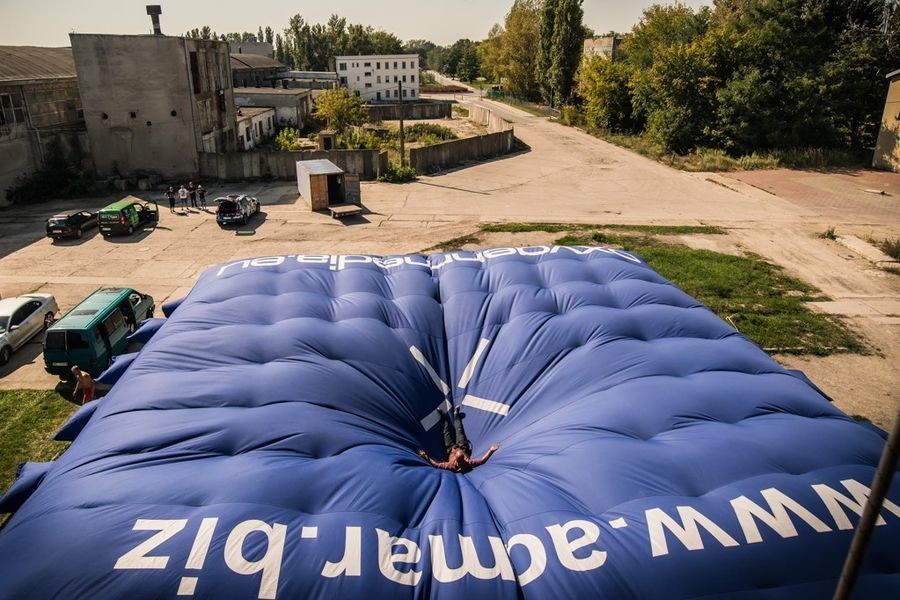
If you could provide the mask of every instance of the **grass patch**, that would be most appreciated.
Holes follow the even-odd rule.
[[[76,409],[75,405],[52,390],[16,390],[12,391],[0,391],[0,490],[6,490],[14,480],[18,464],[25,461],[49,461],[67,447],[67,443],[51,441],[50,437]]]
[[[836,228],[833,226],[829,226],[823,233],[819,234],[820,238],[831,240],[833,241],[837,239]]]
[[[469,109],[463,106],[457,105],[452,105],[452,113],[457,115],[461,117],[469,117]]]
[[[712,226],[703,226],[681,225],[674,226],[656,225],[633,225],[623,224],[589,225],[546,223],[493,223],[484,225],[480,229],[485,232],[500,233],[544,232],[555,233],[566,231],[585,231],[598,229],[637,232],[654,235],[726,234],[726,230],[720,227]]]
[[[493,99],[524,111],[534,116],[543,117],[549,117],[553,115],[552,111],[545,105],[522,101],[508,97],[494,98]]]
[[[784,273],[782,269],[754,255],[738,256],[668,244],[637,230],[638,235],[630,235],[619,232],[579,230],[556,240],[558,245],[604,245],[619,246],[640,256],[663,276],[708,307],[760,346],[770,352],[825,355],[840,352],[868,353],[865,344],[838,318],[813,312],[805,306],[805,302],[827,299],[818,290]]]
[[[480,243],[481,240],[478,234],[470,234],[468,235],[462,236],[445,241],[420,251],[420,253],[425,254],[440,252],[449,252],[461,250],[464,245]]]
[[[877,242],[877,246],[887,255],[896,260],[900,260],[900,238],[895,238],[891,239],[885,239]]]
[[[804,169],[823,169],[839,167],[865,167],[865,159],[847,150],[824,148],[795,148],[754,153],[738,157],[732,157],[722,150],[709,148],[698,148],[685,155],[664,151],[659,145],[639,135],[621,134],[589,129],[589,133],[621,147],[631,150],[677,169],[693,172],[713,172],[783,168]]]

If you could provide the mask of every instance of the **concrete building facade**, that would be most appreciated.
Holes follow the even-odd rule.
[[[232,42],[229,46],[231,55],[240,54],[253,54],[273,58],[274,49],[272,44],[267,42]]]
[[[884,110],[879,134],[876,144],[873,161],[873,167],[900,172],[900,68],[887,75],[889,86]]]
[[[368,102],[395,101],[401,98],[397,84],[402,83],[403,92],[402,97],[406,99],[419,99],[419,54],[406,54],[404,55],[379,55],[339,56],[335,57],[335,65],[341,84],[359,93],[363,100]]]
[[[235,114],[228,46],[226,42],[157,35],[70,34],[76,71],[95,168],[99,176],[126,176],[147,172],[170,178],[191,176],[199,172],[199,153],[232,151],[237,149]]]
[[[238,108],[253,107],[266,107],[273,108],[275,112],[275,124],[279,127],[289,126],[302,128],[311,110],[312,104],[312,91],[308,89],[261,88],[234,88],[234,95],[235,103]]]
[[[256,108],[247,107],[238,109],[236,119],[238,134],[238,148],[243,151],[250,150],[274,135],[275,125],[275,109],[266,107]]]
[[[584,39],[583,54],[587,56],[598,56],[613,60],[623,39],[613,36],[605,36]]]
[[[6,204],[7,190],[15,185],[19,179],[41,168],[49,150],[59,151],[68,163],[84,166],[81,161],[88,158],[88,145],[71,48],[57,48],[0,46],[0,205]]]

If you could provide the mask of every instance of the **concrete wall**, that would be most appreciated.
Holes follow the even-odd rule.
[[[225,42],[150,35],[127,35],[70,34],[85,118],[97,174],[101,176],[119,174],[125,176],[144,171],[155,172],[168,179],[189,177],[199,172],[198,152],[203,151],[226,151],[236,149],[235,113],[227,48]]]
[[[417,101],[403,104],[403,118],[411,120],[448,118],[452,116],[452,102],[446,101]],[[370,104],[366,105],[370,121],[395,120],[400,119],[400,104]]]
[[[373,180],[388,167],[387,153],[376,150],[333,150],[329,151],[300,151],[296,152],[256,151],[222,154],[200,153],[200,175],[205,178],[224,180],[238,180],[256,178],[271,178],[289,180],[296,180],[296,162],[302,160],[328,159],[346,172],[359,175],[362,180]]]
[[[880,130],[874,154],[873,167],[900,172],[900,76],[896,76],[890,83]]]
[[[5,111],[6,124],[0,127],[0,206],[6,205],[7,190],[16,185],[19,178],[29,175],[43,166],[48,147],[53,143],[58,144],[65,160],[71,165],[81,169],[91,170],[89,149],[81,113],[81,102],[76,79],[72,77],[28,82],[0,84],[0,94],[8,95],[13,109]]]
[[[491,133],[485,135],[449,141],[421,148],[410,149],[410,165],[420,173],[427,173],[467,161],[479,160],[506,154],[512,151],[515,139],[512,124],[485,108],[478,106],[470,106],[469,120],[485,125]]]

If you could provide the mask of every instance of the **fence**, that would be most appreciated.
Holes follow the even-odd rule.
[[[471,105],[468,119],[486,126],[490,133],[475,137],[449,141],[421,148],[414,148],[409,151],[410,165],[420,173],[428,173],[444,167],[452,166],[467,161],[483,159],[510,153],[514,146],[514,132],[512,124],[482,106]]]
[[[200,153],[200,177],[229,181],[258,178],[269,178],[292,180],[296,179],[296,162],[302,160],[327,159],[348,173],[359,175],[362,180],[373,180],[386,170],[388,164],[387,153],[379,150],[332,150],[326,151],[313,150],[292,152],[270,151],[253,151],[221,154],[211,153]]]

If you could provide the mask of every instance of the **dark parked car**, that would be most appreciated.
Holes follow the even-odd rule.
[[[47,236],[56,239],[68,237],[81,238],[85,230],[98,226],[98,212],[80,211],[73,213],[54,215],[47,220],[46,229]]]
[[[244,195],[228,195],[230,196],[217,198],[216,202],[218,206],[216,213],[216,221],[221,226],[232,224],[246,224],[253,214],[260,213],[260,203],[256,198]]]

